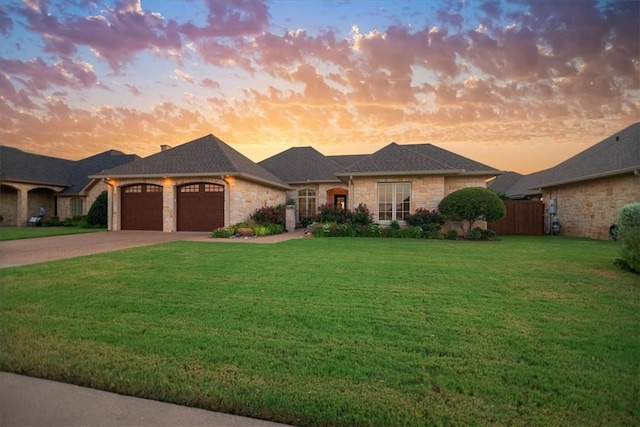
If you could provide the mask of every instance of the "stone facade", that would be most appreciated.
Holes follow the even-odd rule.
[[[39,213],[39,207],[44,206],[46,212],[45,219],[49,218],[55,214],[56,203],[55,202],[55,193],[62,191],[65,187],[42,185],[28,184],[13,182],[3,182],[0,194],[0,213],[3,217],[2,226],[22,226],[26,224],[30,217],[35,216]]]
[[[467,187],[485,187],[485,177],[466,176],[460,177],[428,176],[398,176],[396,177],[354,177],[352,182],[350,194],[351,194],[351,209],[361,203],[365,203],[376,220],[378,216],[378,183],[389,182],[411,182],[411,210],[412,214],[417,208],[424,208],[430,210],[437,210],[440,201],[448,194],[459,189]]]
[[[121,208],[120,204],[122,187],[137,184],[150,184],[162,186],[163,190],[163,232],[177,232],[177,196],[176,189],[180,186],[187,184],[201,182],[223,185],[225,189],[225,227],[246,221],[252,212],[264,206],[276,206],[286,203],[285,192],[265,185],[228,176],[223,178],[215,178],[204,176],[199,177],[177,178],[114,179],[109,180],[109,191],[108,200],[109,207],[108,230],[121,230],[120,218]]]
[[[548,209],[550,199],[557,199],[557,218],[561,226],[560,233],[562,235],[600,239],[609,239],[609,227],[616,222],[619,211],[624,205],[640,201],[640,176],[633,174],[586,181],[554,187],[545,188],[543,192],[543,199],[545,203],[545,230],[548,234],[550,230],[551,216]]]

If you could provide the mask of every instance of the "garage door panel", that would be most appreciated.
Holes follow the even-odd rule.
[[[177,225],[179,231],[212,231],[219,227],[224,227],[224,204],[225,197],[224,190],[224,186],[216,184],[206,183],[197,183],[179,187],[177,201],[178,206],[177,215]]]
[[[148,184],[140,184],[123,188],[121,195],[121,229],[126,230],[146,230],[163,231],[162,187]]]

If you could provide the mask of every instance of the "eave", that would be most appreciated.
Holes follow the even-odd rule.
[[[534,186],[528,187],[526,189],[533,190],[539,190],[539,189],[557,186],[575,183],[585,181],[604,178],[632,173],[640,176],[640,167],[636,166],[634,167],[624,168],[622,169],[595,174],[582,176],[563,180],[553,181],[551,182],[538,184]]]
[[[227,177],[232,177],[241,178],[245,180],[259,183],[284,190],[293,190],[288,184],[283,184],[257,177],[253,175],[241,172],[204,172],[200,173],[193,173],[145,174],[119,174],[115,175],[111,174],[101,174],[88,176],[92,179],[154,179],[177,178],[215,177],[217,177],[224,180]]]

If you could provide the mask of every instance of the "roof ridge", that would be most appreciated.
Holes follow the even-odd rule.
[[[441,150],[440,148],[432,144],[428,143],[425,143],[421,144],[416,144],[398,145],[401,147],[405,148],[410,151],[422,157],[426,158],[444,166],[454,169],[454,167],[453,166],[449,164],[424,154],[412,149],[411,149],[407,147],[414,146],[428,146],[440,149]]]

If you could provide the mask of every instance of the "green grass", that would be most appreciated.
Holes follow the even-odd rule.
[[[95,232],[104,231],[104,228],[90,228],[68,227],[0,227],[0,241],[44,237]]]
[[[582,239],[508,237],[499,242],[467,242],[379,239],[300,239],[275,245],[179,242],[3,270],[1,290],[0,369],[122,393],[298,425],[386,426],[445,425],[637,425],[640,418],[640,277],[614,268],[617,243]]]

